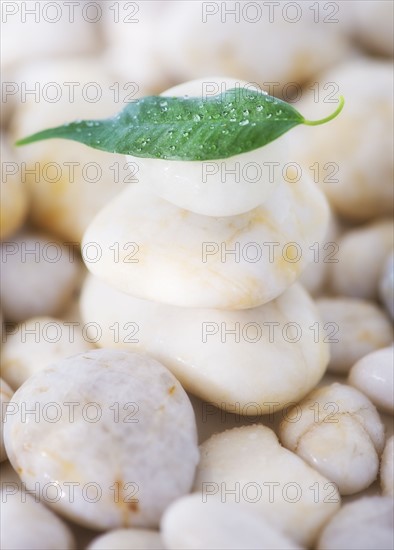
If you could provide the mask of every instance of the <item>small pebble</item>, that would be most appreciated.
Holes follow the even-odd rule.
[[[323,323],[325,342],[329,343],[331,356],[328,367],[329,371],[345,375],[349,372],[350,368],[360,359],[366,355],[376,350],[390,345],[393,340],[393,329],[392,324],[386,314],[374,303],[359,299],[337,297],[339,298],[321,298],[316,301]]]
[[[75,249],[66,246],[49,235],[30,233],[23,233],[1,243],[0,254],[2,281],[0,292],[3,314],[6,321],[13,322],[20,322],[32,317],[44,315],[55,316],[61,313],[77,286],[81,271],[81,263]]]
[[[375,496],[373,497],[365,497],[345,505],[341,509],[329,522],[325,527],[318,541],[317,550],[392,550],[394,541],[393,538],[393,526],[394,510],[392,498]]]
[[[268,521],[260,514],[249,507],[239,504],[224,502],[219,498],[204,500],[201,494],[191,494],[176,501],[166,510],[161,523],[162,536],[168,550],[300,550],[299,546],[278,530],[274,529]]]
[[[391,436],[387,441],[383,452],[381,460],[380,475],[381,486],[383,495],[394,497],[394,436]]]
[[[388,347],[380,349],[367,355],[359,360],[355,364],[351,369],[349,375],[349,383],[358,389],[368,397],[375,405],[378,409],[388,413],[394,413],[394,349],[392,345]]]
[[[7,381],[10,386],[16,390],[26,380],[36,372],[40,371],[48,366],[68,357],[88,350],[94,347],[82,324],[76,321],[74,323],[51,317],[34,317],[16,326],[8,335],[1,352],[0,361],[1,376]]]
[[[374,406],[364,395],[354,388],[341,384],[336,383],[313,391],[302,401],[289,411],[288,416],[281,423],[279,432],[281,441],[285,447],[294,452],[319,472],[337,485],[339,492],[343,495],[353,494],[367,488],[377,477],[379,466],[379,459],[384,443],[384,427]]]
[[[99,536],[92,541],[87,548],[87,550],[165,550],[159,532],[143,529],[116,529]]]
[[[346,232],[338,242],[337,262],[329,265],[331,289],[335,294],[372,300],[377,298],[379,282],[386,257],[393,247],[394,239],[394,226],[392,220],[383,220]]]
[[[193,482],[198,453],[195,419],[189,399],[175,377],[158,362],[146,356],[120,350],[94,350],[65,359],[30,377],[15,393],[5,426],[5,445],[11,463],[29,489],[34,489],[45,503],[61,514],[84,526],[100,529],[112,529],[122,527],[156,527],[165,508],[173,501],[189,491]]]
[[[383,269],[379,283],[379,294],[382,301],[386,309],[390,315],[393,320],[394,318],[394,249],[388,256],[385,261]]]
[[[335,485],[329,481],[295,454],[282,447],[273,431],[261,424],[247,427],[236,428],[214,435],[200,446],[201,458],[197,471],[194,487],[207,501],[215,497],[230,503],[242,503],[260,513],[262,518],[268,522],[273,529],[277,529],[300,545],[311,546],[320,529],[339,508],[340,498]]]
[[[3,550],[24,550],[28,549],[39,550],[72,550],[76,548],[71,531],[61,519],[45,506],[24,491],[19,489],[11,482],[3,482],[0,494],[1,522],[0,545]]]
[[[0,462],[6,461],[7,456],[4,444],[4,437],[3,433],[4,429],[4,424],[6,420],[6,413],[7,405],[11,400],[13,396],[14,392],[6,382],[0,377],[0,399],[1,413],[0,436]]]

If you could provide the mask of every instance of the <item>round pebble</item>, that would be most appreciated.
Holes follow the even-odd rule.
[[[391,322],[383,311],[374,303],[358,299],[337,297],[339,298],[321,298],[316,301],[322,320],[324,339],[330,346],[331,357],[328,367],[329,371],[341,374],[347,374],[354,363],[366,355],[378,349],[388,346],[393,341],[393,330]]]
[[[386,309],[390,315],[393,320],[394,318],[394,249],[386,259],[384,265],[379,284],[379,291],[380,297]]]
[[[64,522],[46,507],[24,491],[17,489],[14,483],[4,483],[0,492],[1,500],[0,506],[1,510],[1,522],[0,545],[5,550],[24,550],[28,548],[34,550],[73,550],[76,546],[71,532]]]
[[[391,346],[371,353],[360,359],[351,369],[349,375],[349,383],[361,391],[375,404],[378,409],[388,413],[394,413],[394,371],[393,367],[394,363],[394,348]]]
[[[61,243],[51,236],[37,233],[23,233],[1,243],[0,250],[2,278],[0,293],[3,314],[6,321],[18,323],[32,317],[44,315],[55,316],[61,313],[78,285],[81,272],[81,263],[74,249]]]
[[[394,436],[391,436],[387,441],[381,458],[380,477],[382,491],[383,495],[394,497]]]
[[[376,479],[379,468],[379,459],[384,443],[384,427],[374,406],[364,395],[354,388],[341,384],[335,383],[313,391],[303,400],[292,409],[281,423],[279,432],[281,441],[285,447],[294,452],[331,481],[336,484],[340,493],[344,495],[356,493],[368,487]]]
[[[321,528],[340,507],[340,498],[335,485],[329,481],[295,454],[282,447],[273,431],[261,425],[231,429],[215,435],[201,445],[201,459],[197,471],[194,487],[206,499],[218,497],[228,502],[242,503],[260,513],[262,518],[268,522],[272,528],[280,531],[300,545],[311,546]]]
[[[298,550],[299,546],[278,530],[274,529],[260,514],[240,504],[222,502],[220,498],[203,499],[201,494],[192,494],[175,501],[166,511],[161,522],[162,536],[168,550]]]
[[[335,294],[372,300],[377,298],[379,282],[384,264],[388,254],[392,250],[394,242],[394,226],[392,220],[382,220],[347,232],[338,242],[337,262],[329,265],[331,289]]]
[[[285,135],[261,148],[225,159],[190,162],[131,157],[127,157],[129,162],[137,163],[139,167],[138,180],[153,190],[157,195],[179,207],[198,214],[212,216],[232,216],[247,212],[263,204],[278,185],[284,183],[288,171],[283,169],[288,163],[289,136]],[[206,78],[181,84],[164,92],[162,96],[181,97],[187,95],[191,97],[205,97]],[[212,83],[223,91],[238,87],[247,86],[247,82],[240,82],[234,79],[212,78]],[[190,131],[187,138],[193,137]]]
[[[64,360],[30,377],[13,396],[14,409],[8,414],[5,430],[5,443],[9,459],[28,489],[34,489],[43,501],[59,513],[82,525],[99,529],[112,529],[122,527],[156,527],[165,508],[174,500],[190,490],[198,458],[195,418],[189,399],[173,375],[158,362],[146,356],[119,350],[93,350]]]
[[[18,166],[13,156],[6,146],[6,137],[2,134],[0,139],[1,145],[2,171],[3,170],[0,186],[1,199],[0,206],[0,240],[4,240],[11,236],[22,226],[27,214],[28,206],[28,198],[26,186],[19,175],[14,173]]]
[[[101,329],[100,338],[96,343],[101,347],[120,347],[148,353],[168,367],[187,390],[225,410],[235,411],[242,415],[270,414],[273,408],[280,410],[290,401],[298,401],[314,388],[323,375],[328,361],[328,347],[311,327],[318,328],[320,321],[314,303],[300,285],[294,285],[274,301],[256,308],[239,311],[179,308],[127,296],[111,288],[91,275],[86,280],[81,297],[81,313],[85,324],[96,322]]]
[[[274,299],[293,283],[312,259],[313,253],[310,247],[323,238],[329,215],[325,199],[313,182],[306,178],[297,182],[280,185],[263,205],[245,214],[217,218],[198,215],[177,207],[155,195],[150,188],[139,183],[131,185],[98,214],[88,228],[83,238],[83,257],[89,270],[115,288],[137,297],[184,307],[205,307],[223,309],[243,309],[255,307]]]
[[[386,60],[356,56],[319,75],[319,93],[314,86],[308,94],[306,89],[304,96],[296,105],[297,109],[311,120],[325,115],[336,106],[334,102],[329,104],[343,94],[346,102],[344,109],[334,122],[320,127],[316,132],[305,126],[300,126],[292,130],[292,144],[291,151],[293,159],[305,166],[314,166],[315,174],[320,187],[325,193],[334,211],[344,218],[356,222],[367,221],[382,216],[393,214],[394,197],[393,176],[393,134],[390,129],[393,116],[393,90],[392,63]],[[368,104],[368,116],[364,109]]]
[[[7,383],[0,377],[0,399],[1,413],[0,436],[0,462],[6,460],[7,456],[4,444],[4,438],[3,434],[4,428],[4,424],[6,420],[6,414],[7,404],[11,400],[14,393]]]
[[[70,141],[44,140],[18,150],[20,163],[25,163],[26,169],[23,174],[30,197],[30,217],[36,227],[54,234],[78,246],[86,228],[98,211],[102,208],[131,181],[137,178],[138,166],[134,166],[134,176],[130,171],[123,155],[114,155]],[[48,82],[60,83],[77,82],[78,86],[73,89],[73,101],[69,99],[69,91],[65,85],[61,87],[62,93],[56,102],[43,101],[35,102],[33,94],[27,94],[26,101],[19,104],[15,115],[12,120],[12,135],[16,140],[45,128],[50,128],[79,119],[98,119],[115,115],[122,105],[114,102],[114,81],[110,73],[101,60],[83,56],[78,58],[66,58],[59,60],[42,60],[22,66],[14,76],[15,83],[21,88],[45,90]],[[98,97],[96,101],[89,100],[95,93]]]
[[[345,505],[341,509],[324,528],[317,545],[317,550],[391,550],[393,547],[393,519],[394,515],[393,502],[391,498],[375,496],[376,497],[365,497]]]
[[[14,327],[8,334],[0,356],[0,367],[1,375],[8,383],[15,390],[33,374],[65,358],[93,348],[94,346],[81,323],[77,321],[70,322],[50,317],[34,317]]]
[[[117,529],[106,533],[95,538],[89,545],[87,550],[165,550],[159,533],[155,531],[143,529]]]

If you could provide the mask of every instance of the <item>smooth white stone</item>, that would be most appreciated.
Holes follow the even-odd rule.
[[[380,478],[382,490],[383,495],[394,497],[394,436],[392,436],[387,440],[381,459]]]
[[[16,410],[8,415],[5,430],[5,444],[10,461],[29,489],[34,489],[54,510],[78,523],[92,528],[107,529],[131,526],[156,527],[164,510],[173,500],[190,491],[198,458],[195,418],[189,399],[174,376],[159,363],[146,356],[119,350],[93,350],[60,362],[32,376],[17,391],[13,398]],[[24,410],[38,410],[36,423],[28,414],[25,422]]]
[[[393,339],[393,330],[392,325],[386,314],[374,303],[359,299],[337,297],[339,298],[322,298],[317,300],[316,304],[321,315],[324,338],[330,345],[330,361],[327,370],[341,374],[347,374],[354,363],[366,355],[376,350],[390,345]]]
[[[96,345],[103,347],[121,347],[148,353],[167,366],[188,391],[229,411],[238,410],[245,415],[267,414],[280,409],[290,402],[296,402],[314,388],[322,376],[328,361],[328,347],[321,339],[315,342],[315,332],[309,328],[320,321],[313,302],[300,285],[294,285],[274,301],[254,309],[232,311],[180,308],[134,298],[116,291],[95,278],[89,277],[86,281],[81,297],[81,313],[85,323],[96,322],[101,330],[101,336]],[[287,323],[293,323],[294,332],[286,328]],[[231,334],[235,329],[239,334]]]
[[[20,322],[35,316],[48,315],[59,315],[78,285],[82,267],[81,262],[74,250],[47,234],[29,232],[16,235],[1,243],[0,249],[1,261],[2,282],[0,292],[3,314],[6,321],[15,322]]]
[[[142,529],[119,529],[111,531],[99,536],[92,541],[87,548],[87,550],[165,550],[159,532]]]
[[[306,167],[314,166],[320,170],[319,186],[325,193],[333,208],[341,217],[356,222],[366,221],[385,215],[392,215],[394,202],[393,169],[393,134],[391,130],[391,121],[393,117],[393,78],[391,61],[357,56],[352,59],[334,67],[330,70],[319,75],[319,90],[315,85],[310,92],[306,90],[300,102],[297,103],[297,109],[308,118],[312,119],[327,115],[328,108],[335,109],[336,103],[330,103],[340,95],[344,96],[346,103],[342,112],[335,120],[312,131],[310,127],[300,126],[292,130],[292,157]]]
[[[207,307],[223,309],[244,309],[258,306],[272,300],[292,284],[311,260],[313,253],[309,246],[323,238],[328,221],[328,208],[323,195],[308,178],[297,183],[280,185],[263,205],[248,213],[236,216],[217,218],[198,215],[179,208],[156,196],[149,188],[138,183],[130,186],[98,214],[85,232],[82,251],[85,262],[90,271],[119,290],[140,298],[187,307]]]
[[[348,17],[349,25],[348,35],[357,41],[357,45],[361,44],[369,53],[385,56],[393,56],[393,3],[385,0],[376,0],[370,1],[360,0],[356,0],[351,2],[341,2],[339,6],[341,11],[341,21],[343,16]]]
[[[393,320],[394,318],[394,251],[392,251],[387,258],[384,265],[379,284],[379,294],[381,299],[390,315]]]
[[[375,405],[379,409],[390,414],[394,412],[394,349],[392,345],[388,347],[378,350],[369,354],[357,361],[350,371],[349,376],[349,383],[365,394]]]
[[[18,325],[7,336],[6,341],[1,351],[0,362],[1,375],[12,388],[16,389],[35,373],[65,358],[95,348],[86,334],[86,330],[80,323],[72,325],[68,322],[61,319],[46,317],[34,317]]]
[[[4,240],[14,234],[22,225],[26,217],[28,206],[28,197],[25,183],[22,179],[20,174],[10,175],[7,170],[15,170],[15,162],[15,158],[7,146],[7,136],[2,133],[0,141],[1,145],[1,157],[3,165],[3,172],[0,183],[1,202],[0,203],[0,240]]]
[[[66,524],[40,502],[36,502],[34,498],[22,490],[18,490],[13,486],[5,484],[0,491],[1,524],[0,539],[1,547],[5,550],[24,550],[28,548],[34,550],[72,550],[76,547],[72,534]]]
[[[33,0],[25,0],[24,4],[11,5],[11,9],[6,13],[4,8],[4,27],[2,33],[3,45],[1,63],[2,68],[9,68],[39,58],[58,58],[65,55],[78,55],[95,52],[99,47],[99,41],[98,24],[87,19],[96,16],[91,13],[86,17],[81,5],[71,7],[55,1],[51,6],[41,5]],[[70,36],[75,33],[79,40],[70,41]],[[53,96],[48,89],[48,96],[51,100]],[[48,79],[48,83],[60,81]],[[56,93],[51,89],[52,94]]]
[[[0,377],[0,402],[1,412],[0,435],[0,462],[6,460],[7,456],[4,444],[4,435],[3,437],[4,424],[6,420],[6,413],[7,405],[11,400],[14,393],[7,383]]]
[[[276,186],[285,181],[284,176],[295,177],[285,167],[289,161],[289,135],[284,135],[259,149],[224,159],[208,161],[197,161],[189,162],[143,158],[128,156],[127,160],[139,165],[138,180],[149,187],[159,196],[180,207],[198,214],[213,216],[231,216],[247,212],[263,204]],[[205,89],[206,79],[199,79],[176,86],[162,93],[163,96],[190,97],[208,97]],[[223,90],[248,87],[248,83],[230,79],[211,78],[214,85]]]
[[[239,504],[223,502],[218,498],[203,500],[202,494],[193,494],[182,498],[174,502],[166,511],[162,518],[161,525],[162,536],[168,550],[300,550],[299,546],[278,530],[274,529],[264,518],[249,507]]]
[[[368,487],[376,478],[379,467],[379,459],[384,443],[384,427],[374,406],[364,395],[354,388],[341,384],[336,383],[313,391],[303,400],[288,412],[288,418],[281,422],[279,432],[281,441],[285,447],[294,452],[331,481],[336,484],[340,493],[344,495],[358,492]]]
[[[335,486],[296,455],[280,445],[274,432],[261,424],[248,427],[236,428],[213,436],[200,446],[201,458],[197,471],[194,489],[204,493],[208,501],[213,493],[229,502],[241,502],[259,512],[263,519],[267,520],[273,528],[279,530],[301,545],[311,546],[321,528],[340,507],[340,498]]]
[[[78,245],[86,228],[97,212],[102,208],[118,193],[123,190],[128,181],[133,181],[133,176],[125,165],[125,156],[111,154],[68,140],[51,139],[35,143],[17,149],[19,164],[25,163],[26,169],[23,174],[30,196],[30,217],[36,227],[57,235]],[[57,83],[61,94],[56,102],[41,100],[36,103],[34,94],[26,94],[26,102],[19,102],[12,121],[12,137],[16,140],[46,128],[54,127],[80,119],[100,119],[115,115],[124,104],[115,101],[116,87],[109,68],[98,58],[83,57],[52,60],[41,60],[22,66],[12,77],[19,89],[46,91],[45,85],[49,82]],[[123,82],[118,82],[121,100],[129,93],[122,90]],[[79,83],[70,90],[64,83]],[[48,96],[54,90],[48,87]],[[97,95],[97,101],[89,100]]]
[[[142,2],[133,16],[140,23],[131,25],[120,17],[116,24],[111,10],[107,10],[104,27],[109,48],[105,51],[115,72],[126,79],[134,79],[142,85],[148,83],[162,90],[163,82],[177,82],[217,74],[224,74],[256,83],[271,85],[276,93],[290,94],[304,82],[313,78],[317,73],[348,54],[348,41],[340,25],[324,22],[324,18],[340,20],[341,12],[331,15],[327,12],[320,12],[318,23],[314,22],[315,13],[300,5],[297,9],[257,2],[253,4],[208,4],[200,0],[187,3],[165,2],[152,3]],[[212,79],[206,77],[208,84]],[[138,56],[129,53],[138,52]],[[270,47],[267,53],[267,43]]]
[[[394,514],[392,498],[375,496],[373,497],[365,497],[345,505],[342,508],[332,519],[324,529],[319,539],[317,546],[318,550],[391,550],[393,547],[393,520]]]
[[[344,234],[338,243],[337,263],[330,264],[330,278],[331,288],[335,294],[366,299],[376,299],[378,295],[378,286],[385,261],[394,244],[394,221],[385,219],[354,229]]]

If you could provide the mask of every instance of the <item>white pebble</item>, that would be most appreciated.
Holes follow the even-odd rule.
[[[1,547],[5,550],[26,550],[27,548],[35,550],[72,550],[76,547],[72,534],[67,525],[51,511],[23,490],[18,490],[14,484],[5,482],[0,492],[1,500],[1,531],[0,535]]]
[[[394,249],[386,259],[379,283],[379,291],[380,297],[384,305],[391,316],[394,320]]]
[[[340,511],[336,514],[324,529],[318,542],[317,550],[392,550],[393,546],[393,520],[394,514],[392,498],[374,496],[376,497],[366,497],[344,505]]]
[[[335,383],[313,391],[302,401],[291,410],[280,426],[280,438],[285,447],[294,452],[331,481],[336,484],[340,493],[344,495],[356,493],[366,488],[376,479],[379,467],[379,459],[384,443],[384,427],[374,406],[364,395],[354,388]]]
[[[202,494],[193,494],[182,498],[174,502],[166,511],[162,519],[161,526],[162,536],[168,550],[296,550],[301,548],[278,530],[274,529],[259,513],[241,504],[223,502],[218,498],[203,499]]]
[[[218,218],[198,215],[179,208],[156,196],[149,188],[138,183],[130,186],[98,214],[87,229],[83,239],[84,259],[89,270],[119,290],[140,298],[186,307],[205,307],[225,309],[244,309],[258,306],[272,300],[293,283],[314,256],[310,246],[322,239],[326,230],[329,214],[325,198],[310,179],[304,178],[297,182],[279,185],[263,205],[245,214]]]
[[[4,25],[2,38],[4,42],[1,62],[3,67],[7,68],[39,58],[51,57],[56,58],[66,55],[89,53],[94,52],[99,46],[98,24],[88,20],[81,5],[73,9],[59,1],[53,2],[51,6],[43,5],[32,0],[27,0],[22,4],[12,5],[8,12],[4,9]],[[74,32],[78,39],[71,41],[70,37]],[[88,17],[96,18],[96,14],[89,13]],[[48,89],[48,96],[51,100],[53,96]],[[23,35],[23,41],[19,39]],[[54,83],[50,79],[48,83]],[[53,79],[55,83],[60,82]]]
[[[394,497],[394,436],[391,436],[387,441],[381,458],[380,477],[382,491],[383,495]]]
[[[294,285],[274,301],[257,308],[238,311],[181,308],[138,299],[120,293],[94,277],[88,277],[81,296],[81,312],[84,323],[98,323],[102,331],[97,344],[101,347],[121,347],[150,354],[169,368],[188,391],[224,409],[246,415],[269,414],[273,409],[280,410],[290,401],[298,401],[314,388],[324,373],[328,360],[327,344],[315,337],[315,332],[309,328],[318,325],[320,320],[313,302],[300,285]]]
[[[81,271],[81,263],[72,247],[66,246],[52,236],[39,233],[23,233],[2,242],[0,247],[2,278],[2,283],[0,291],[3,315],[6,321],[15,322],[20,322],[35,316],[48,315],[59,315],[77,287]]]
[[[34,317],[16,326],[8,335],[1,353],[1,375],[15,390],[33,374],[65,358],[90,349],[94,347],[86,333],[85,327],[82,331],[81,323],[73,324],[63,320],[49,317]]]
[[[6,146],[6,136],[1,133],[1,157],[3,165],[3,172],[0,184],[1,201],[0,204],[0,240],[4,240],[14,234],[22,225],[25,220],[28,208],[28,198],[26,186],[20,174],[10,174],[9,171],[14,171],[17,165],[13,156]]]
[[[132,26],[134,31],[130,33],[130,23],[119,21],[115,23],[113,16],[108,10],[104,28],[109,45],[107,54],[110,62],[120,76],[159,87],[167,80],[178,81],[204,77],[209,87],[211,79],[205,75],[226,74],[255,83],[276,85],[275,92],[280,93],[291,93],[296,85],[314,77],[316,73],[347,54],[347,39],[338,24],[328,24],[322,21],[326,16],[334,22],[340,15],[326,13],[319,17],[319,22],[314,23],[314,13],[300,5],[294,11],[294,5],[288,9],[278,4],[260,3],[209,4],[200,0],[187,3],[162,2],[153,4],[141,3],[139,12],[132,15],[141,23]],[[137,52],[139,56],[130,56],[130,52]]]
[[[14,393],[7,383],[0,377],[0,400],[1,412],[0,435],[0,462],[6,461],[7,456],[4,444],[4,438],[3,434],[4,426],[3,426],[6,420],[6,413],[7,405],[11,400]]]
[[[390,321],[383,311],[374,303],[358,299],[337,297],[339,298],[321,298],[316,301],[322,320],[324,342],[329,342],[331,356],[328,369],[330,371],[342,374],[347,374],[354,363],[366,355],[378,349],[388,346],[393,340],[393,330]]]
[[[213,436],[201,445],[201,459],[197,471],[194,489],[203,493],[207,501],[215,495],[229,502],[243,503],[259,513],[273,528],[281,531],[299,544],[309,546],[313,543],[320,529],[339,508],[340,498],[335,485],[309,466],[295,454],[282,447],[273,431],[261,424],[248,427],[236,428]]]
[[[208,161],[196,161],[190,162],[159,160],[146,158],[126,157],[129,162],[137,163],[139,167],[138,180],[149,187],[162,198],[180,207],[198,214],[213,216],[231,216],[247,212],[263,204],[277,186],[285,181],[284,177],[287,173],[284,168],[288,161],[288,135],[285,135],[261,148],[225,159]],[[184,83],[162,93],[163,96],[171,96],[182,97],[186,95],[198,97],[205,96],[206,78]],[[230,79],[211,78],[212,82],[223,90],[246,86],[248,83]]]
[[[385,412],[394,413],[394,371],[393,367],[394,363],[394,349],[392,345],[388,347],[378,350],[369,354],[357,361],[355,365],[351,368],[349,375],[349,383],[361,391],[375,404],[377,408]]]
[[[140,527],[156,527],[164,510],[173,500],[190,491],[198,458],[195,421],[191,404],[181,386],[171,373],[160,364],[147,356],[116,350],[93,350],[64,360],[29,378],[13,396],[14,410],[8,414],[5,430],[5,445],[10,460],[28,489],[34,489],[42,499],[56,511],[80,524],[93,528],[104,529],[133,526]],[[36,408],[38,418],[37,422],[24,422],[25,411]]]
[[[367,1],[363,0],[358,0],[350,2],[340,2],[341,15],[348,16],[349,22],[349,35],[353,37],[370,53],[385,56],[393,56],[393,5],[392,1],[380,0]]]
[[[381,274],[386,257],[393,247],[394,241],[394,226],[392,220],[378,220],[380,221],[351,230],[343,235],[338,244],[337,262],[330,265],[330,277],[331,287],[335,294],[366,299],[376,299],[378,295],[378,287]]]
[[[117,529],[106,533],[97,537],[91,542],[87,548],[87,550],[165,550],[159,532],[143,529]]]
[[[296,106],[303,115],[310,119],[322,117],[329,111],[328,106],[335,107],[335,103],[326,103],[343,95],[346,103],[342,112],[334,121],[315,129],[304,126],[300,126],[292,130],[292,158],[305,166],[319,167],[318,185],[326,194],[334,211],[344,218],[357,222],[367,221],[385,215],[392,215],[394,202],[394,188],[392,184],[393,170],[393,134],[390,129],[393,116],[393,90],[392,65],[390,61],[371,58],[360,58],[357,57],[319,75],[319,93],[314,86],[312,92],[306,93]]]
[[[133,176],[125,165],[125,156],[111,154],[68,140],[55,140],[51,139],[31,144],[17,149],[20,166],[27,166],[22,174],[30,195],[30,217],[36,227],[55,234],[68,241],[78,244],[86,228],[97,212],[119,193]],[[45,86],[49,82],[57,83],[62,92],[56,102],[40,100],[36,103],[34,94],[27,94],[26,102],[20,102],[12,121],[12,136],[16,140],[41,130],[77,120],[100,119],[115,115],[124,105],[114,101],[115,85],[108,68],[99,59],[80,57],[70,57],[59,60],[40,60],[22,66],[13,78],[19,88],[46,90]],[[79,83],[70,90],[64,83]],[[122,91],[122,81],[118,87]],[[53,89],[48,86],[48,94]],[[69,93],[73,93],[71,101]]]

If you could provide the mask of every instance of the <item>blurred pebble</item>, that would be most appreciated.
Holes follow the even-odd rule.
[[[15,322],[20,322],[32,317],[45,315],[55,316],[61,313],[78,284],[81,270],[81,263],[73,246],[67,246],[50,235],[39,233],[26,232],[17,235],[1,243],[0,250],[2,269],[2,282],[0,293],[3,314],[6,321]]]
[[[382,491],[383,495],[394,497],[394,436],[392,436],[387,440],[382,456],[381,461],[380,478]]]
[[[0,436],[0,462],[6,461],[7,456],[4,444],[4,438],[3,433],[4,429],[4,425],[7,420],[7,405],[11,400],[14,393],[7,383],[0,377],[0,399],[1,413]]]
[[[331,355],[328,370],[340,374],[346,375],[357,360],[378,349],[388,346],[393,341],[393,330],[391,322],[383,311],[374,303],[358,299],[337,297],[339,298],[321,298],[316,301],[322,320],[322,332],[324,341],[329,343]]]
[[[389,314],[394,320],[394,249],[388,256],[385,261],[379,284],[379,294],[381,299]]]
[[[282,533],[274,528],[260,514],[249,507],[229,502],[222,502],[220,498],[212,498],[204,499],[201,494],[191,494],[176,501],[166,510],[161,523],[162,536],[168,550],[299,550],[301,546],[297,545]]]
[[[1,375],[15,390],[33,374],[63,359],[90,349],[94,347],[84,328],[80,323],[70,322],[50,317],[34,317],[18,325],[9,332],[1,353]]]
[[[393,546],[393,521],[394,515],[393,502],[392,498],[375,496],[373,497],[365,497],[345,505],[341,509],[328,523],[323,530],[317,545],[317,550],[392,550]]]
[[[95,538],[88,546],[86,550],[164,550],[164,548],[159,532],[142,529],[116,529],[108,532]]]

